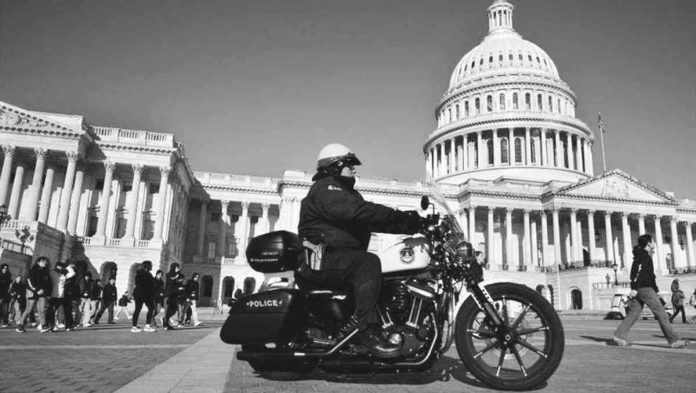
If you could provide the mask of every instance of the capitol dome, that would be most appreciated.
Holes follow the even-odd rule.
[[[464,55],[453,70],[448,88],[436,110],[437,127],[429,136],[424,147],[427,172],[440,182],[460,184],[471,178],[494,180],[502,177],[545,182],[555,180],[576,182],[593,174],[591,148],[594,138],[590,129],[581,121],[575,118],[576,95],[560,77],[555,64],[549,55],[537,45],[523,38],[513,27],[513,5],[504,0],[496,0],[488,9],[489,32],[479,44]]]

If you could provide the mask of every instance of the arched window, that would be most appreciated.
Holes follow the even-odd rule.
[[[512,108],[513,110],[517,110],[519,109],[518,94],[517,92],[514,92],[512,98]]]
[[[549,112],[553,112],[553,100],[551,96],[549,96],[548,99],[548,110]]]
[[[514,58],[512,53],[509,53],[509,54],[508,58],[510,62],[512,62]]]
[[[212,297],[213,278],[211,276],[207,275],[201,278],[201,297]]]
[[[505,95],[504,93],[500,93],[499,98],[499,108],[501,111],[506,109],[505,106]]]
[[[502,62],[503,60],[503,55],[501,54],[499,54],[499,62]]]
[[[536,162],[536,143],[537,142],[533,141],[532,142],[530,145],[530,155],[531,163],[535,164]]]
[[[493,110],[493,99],[492,95],[488,95],[486,98],[487,104],[487,112],[492,112]]]
[[[530,93],[526,93],[525,96],[525,110],[531,110],[531,95]]]
[[[252,294],[255,290],[255,279],[252,277],[247,277],[244,281],[244,294],[247,295]]]
[[[223,296],[224,298],[228,298],[232,297],[234,293],[235,281],[233,277],[229,276],[228,276],[223,279]]]
[[[493,55],[489,56],[489,63],[491,63],[492,65],[493,61],[493,56],[491,56]]]
[[[447,107],[447,116],[446,120],[448,123],[452,121],[452,118],[451,107]]]
[[[455,109],[456,119],[459,119],[460,117],[460,107],[458,102],[455,106]]]
[[[557,102],[556,111],[557,113],[561,113],[561,99],[559,98],[558,97]]]
[[[543,103],[542,94],[539,93],[537,96],[537,108],[535,108],[539,111],[542,111],[543,109]]]
[[[501,163],[505,164],[509,164],[508,150],[509,152],[508,139],[503,137],[500,141],[500,149]]]
[[[480,114],[481,107],[480,104],[480,98],[477,97],[475,100],[475,114],[478,115]]]
[[[99,279],[100,277],[104,286],[111,277],[117,278],[117,274],[118,268],[115,262],[106,262],[101,266]]]
[[[514,151],[515,163],[522,163],[522,139],[518,137],[514,139]]]
[[[583,308],[582,295],[582,291],[576,288],[572,290],[571,291],[571,309],[579,310]]]
[[[494,163],[494,154],[493,139],[491,138],[492,139],[488,139],[486,143],[487,144],[486,148],[487,146],[488,165],[493,165]]]
[[[469,107],[469,103],[470,102],[466,101],[464,103],[464,110],[465,116],[467,116],[468,117],[470,113]]]

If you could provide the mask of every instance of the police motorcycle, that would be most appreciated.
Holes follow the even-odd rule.
[[[378,309],[383,335],[389,342],[400,346],[400,356],[388,360],[376,358],[357,349],[350,341],[357,331],[338,341],[338,330],[352,314],[353,308],[350,292],[298,286],[270,290],[242,297],[233,305],[220,333],[221,340],[229,344],[242,344],[236,359],[248,362],[257,373],[280,372],[306,373],[318,367],[328,371],[342,372],[357,369],[409,372],[427,371],[454,343],[460,359],[471,374],[490,387],[507,390],[523,390],[537,387],[551,377],[559,365],[564,351],[564,332],[560,319],[550,303],[537,292],[523,285],[506,282],[483,285],[483,268],[476,263],[471,244],[464,240],[462,231],[438,189],[432,186],[433,205],[427,196],[422,197],[421,208],[426,211],[432,205],[433,211],[425,218],[419,235],[404,238],[401,243],[415,254],[427,254],[422,264],[412,263],[399,269],[383,269],[383,283]],[[278,231],[254,237],[246,251],[251,268],[264,273],[292,272],[310,257],[295,234],[285,231]]]

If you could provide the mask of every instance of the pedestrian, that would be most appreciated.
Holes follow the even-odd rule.
[[[125,291],[121,298],[119,299],[118,303],[119,309],[114,318],[116,320],[120,319],[118,317],[121,313],[125,313],[126,317],[126,319],[130,319],[131,317],[128,312],[127,307],[128,303],[132,302],[131,301],[128,294],[128,291]]]
[[[92,305],[91,296],[93,289],[94,282],[92,279],[92,273],[88,271],[84,273],[84,279],[83,279],[80,293],[79,318],[75,317],[78,321],[81,319],[83,327],[87,327],[91,326],[90,322],[91,314],[91,307]]]
[[[200,275],[197,273],[193,273],[191,278],[186,282],[185,289],[185,299],[186,315],[190,310],[191,314],[190,322],[192,320],[194,328],[198,326],[202,323],[198,319],[197,308],[197,304],[199,292],[199,279]]]
[[[185,290],[185,286],[186,282],[184,273],[180,273],[177,279],[177,317],[176,319],[177,325],[184,325],[186,320],[186,309]]]
[[[92,290],[90,295],[90,299],[91,313],[89,321],[92,325],[96,314],[101,307],[102,299],[102,291],[103,291],[101,283],[101,279],[96,279],[92,286]]]
[[[620,324],[614,334],[613,341],[617,346],[631,346],[627,339],[630,330],[640,316],[644,305],[648,306],[653,313],[659,324],[663,333],[671,348],[681,349],[689,344],[689,340],[681,339],[672,327],[664,307],[659,301],[658,290],[655,279],[652,255],[656,246],[650,234],[644,234],[638,237],[638,243],[633,250],[633,261],[630,273],[631,299],[629,305],[629,309],[625,319]]]
[[[9,291],[11,298],[10,309],[11,307],[13,315],[11,319],[12,321],[16,321],[17,318],[22,315],[26,305],[26,286],[22,279],[21,275],[17,275],[11,285]]]
[[[682,317],[682,323],[687,323],[684,307],[684,302],[685,296],[683,291],[679,287],[679,280],[675,278],[672,282],[671,287],[672,295],[671,300],[673,307],[673,313],[669,320],[671,324],[678,314],[681,313]]]
[[[163,270],[157,270],[155,277],[154,283],[155,305],[155,311],[153,315],[153,324],[156,328],[158,326],[157,322],[157,317],[161,312],[165,310],[164,302],[165,300],[165,288],[163,280]],[[163,326],[163,317],[159,317],[160,322],[159,326]]]
[[[12,283],[12,277],[7,264],[3,263],[4,264],[0,264],[0,327],[4,328],[9,326],[9,315],[11,298],[10,293],[10,287]]]
[[[24,326],[26,319],[32,311],[36,308],[39,320],[39,324],[38,328],[42,333],[50,331],[46,324],[45,312],[46,310],[46,297],[50,296],[51,288],[51,283],[50,274],[48,269],[49,261],[48,257],[40,256],[36,261],[29,272],[27,280],[27,288],[26,293],[27,301],[25,309],[16,321],[17,326],[16,331],[21,333],[25,332]]]
[[[99,324],[99,321],[104,312],[108,310],[108,314],[107,321],[108,324],[114,324],[114,305],[117,299],[117,289],[115,286],[115,277],[109,277],[107,284],[103,287],[102,294],[102,302],[101,306],[94,319],[94,324]]]
[[[73,324],[72,307],[72,299],[71,294],[68,290],[66,296],[66,289],[72,285],[71,281],[76,274],[73,266],[63,262],[57,262],[54,270],[56,277],[52,290],[47,315],[47,322],[50,329],[54,332],[61,326],[65,327],[65,331],[70,331],[74,330]],[[63,309],[64,325],[56,324],[56,314],[58,314],[59,309]]]
[[[171,318],[178,310],[178,300],[180,296],[180,293],[184,288],[180,285],[183,280],[183,275],[180,271],[180,265],[177,263],[172,263],[166,276],[165,288],[166,300],[166,309],[163,323],[165,330],[175,330],[171,323]]]
[[[132,327],[131,332],[153,332],[157,330],[151,326],[153,313],[155,309],[154,304],[154,279],[151,274],[152,266],[151,261],[147,260],[141,263],[135,274],[135,286],[133,290],[133,296],[135,303],[135,309],[132,316]],[[143,329],[138,328],[138,320],[143,304],[147,305],[146,323]]]

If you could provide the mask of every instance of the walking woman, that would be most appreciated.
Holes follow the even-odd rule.
[[[36,308],[40,324],[39,329],[42,333],[50,330],[46,324],[45,312],[46,310],[46,297],[50,295],[51,289],[51,282],[49,270],[49,259],[43,256],[38,258],[30,270],[27,281],[27,302],[25,310],[19,317],[16,322],[17,326],[16,331],[21,333],[25,333],[24,325],[26,319],[36,306]]]
[[[135,303],[135,309],[132,318],[132,327],[131,332],[139,332],[143,331],[148,332],[153,332],[157,330],[151,326],[152,318],[155,309],[154,304],[154,279],[151,274],[152,266],[151,261],[147,260],[141,263],[135,275],[135,286],[133,290],[133,296]],[[147,305],[146,324],[142,331],[138,326],[138,320],[143,304]]]
[[[673,306],[673,314],[670,318],[670,323],[672,323],[674,319],[676,319],[677,315],[681,312],[682,318],[682,323],[687,323],[684,306],[684,302],[685,296],[683,291],[679,287],[679,279],[674,279],[671,285],[671,289],[672,293],[671,301]]]
[[[174,330],[174,327],[170,323],[170,319],[178,310],[179,299],[183,292],[184,286],[183,280],[183,275],[180,271],[180,265],[177,263],[172,263],[166,276],[165,291],[167,297],[166,302],[166,311],[163,323],[165,330]]]

